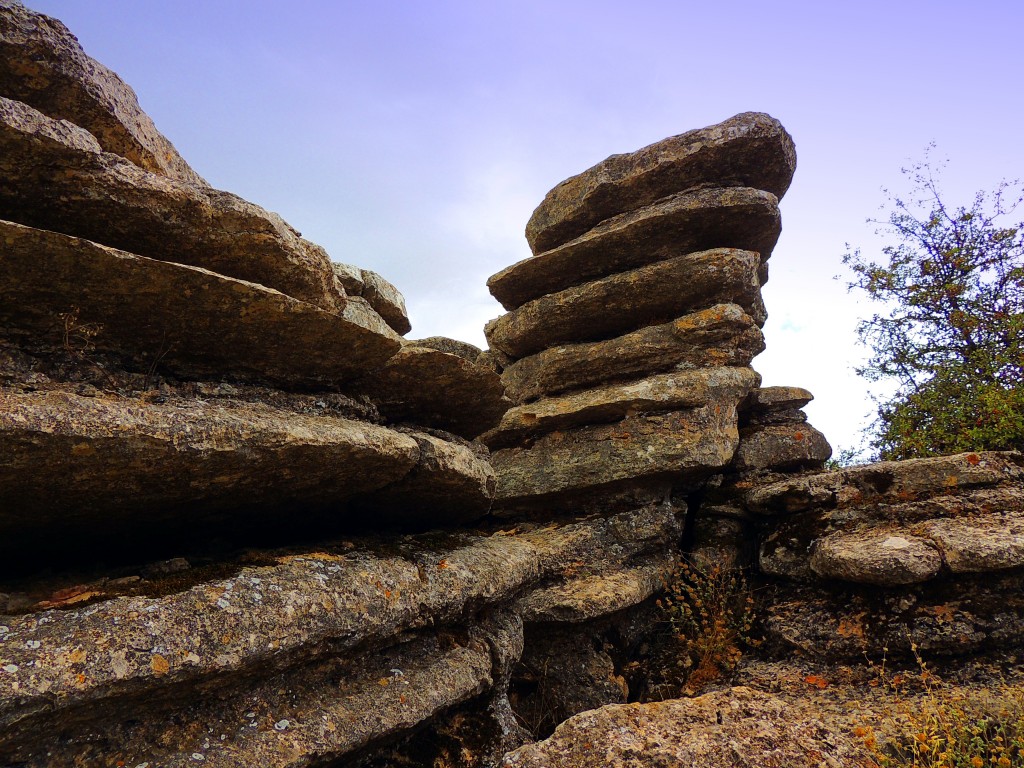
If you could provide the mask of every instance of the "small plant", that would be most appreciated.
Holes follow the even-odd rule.
[[[982,696],[959,689],[946,689],[918,655],[920,672],[914,676],[900,675],[881,681],[893,695],[891,723],[892,738],[881,740],[872,727],[858,727],[853,733],[863,741],[879,768],[1024,768],[1024,688],[1004,684],[996,693]],[[908,686],[917,683],[923,690],[923,695],[917,699],[906,695]]]
[[[754,600],[743,573],[737,570],[725,570],[716,564],[703,568],[682,559],[666,583],[666,594],[656,602],[668,621],[679,650],[679,662],[686,671],[683,692],[691,695],[700,691],[710,682],[735,668],[741,657],[743,646],[755,646],[759,643],[751,636],[754,622]]]

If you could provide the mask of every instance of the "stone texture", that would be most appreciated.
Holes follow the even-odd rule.
[[[480,438],[492,448],[511,447],[532,436],[589,424],[617,421],[629,415],[686,409],[700,406],[724,393],[741,396],[758,383],[759,377],[752,369],[723,367],[680,371],[657,375],[632,383],[607,386],[540,400],[512,408],[504,414],[498,427]]]
[[[763,336],[753,320],[737,305],[722,304],[684,316],[666,324],[647,327],[612,340],[554,347],[516,362],[503,370],[502,379],[508,397],[517,403],[524,403],[539,397],[609,382],[635,379],[674,369],[727,366],[746,366],[764,347]]]
[[[798,409],[802,408],[814,399],[812,393],[805,389],[799,387],[785,386],[774,386],[755,389],[751,393],[744,407],[757,411],[765,411],[775,409]]]
[[[228,276],[257,283],[331,311],[344,309],[344,295],[323,250],[312,246],[278,216],[229,193],[190,184],[144,170],[117,155],[101,151],[93,136],[65,121],[54,120],[24,104],[0,96],[0,218],[84,238],[150,258],[201,267]]]
[[[612,705],[578,715],[561,724],[549,739],[519,748],[503,757],[502,768],[613,768],[620,766],[691,766],[703,768],[843,768],[854,764],[859,752],[854,744],[827,730],[819,721],[791,717],[787,704],[766,694],[740,687],[696,697],[643,704]]]
[[[615,423],[590,426],[544,435],[528,446],[497,450],[491,457],[498,477],[496,505],[500,507],[598,492],[619,484],[672,479],[681,480],[706,476],[729,463],[738,441],[736,422],[736,398],[723,397],[698,408],[659,414],[629,417]]]
[[[763,264],[768,259],[780,233],[780,221],[777,198],[769,192],[743,187],[702,189],[676,194],[645,207],[607,220],[573,240],[504,269],[487,280],[491,294],[509,311],[533,299],[609,275],[688,253],[715,248],[733,248],[759,252]]]
[[[417,463],[420,451],[414,438],[376,425],[328,416],[308,416],[250,403],[187,401],[159,404],[107,394],[87,398],[67,391],[25,392],[0,389],[0,494],[7,502],[0,517],[0,527],[5,533],[48,526],[75,527],[101,522],[112,529],[119,523],[139,525],[199,520],[213,512],[232,511],[242,517],[273,505],[280,509],[335,504],[402,479]]]
[[[382,414],[392,421],[409,421],[420,425],[440,428],[468,438],[473,438],[497,424],[503,414],[511,404],[504,396],[500,378],[492,371],[468,361],[465,357],[409,342],[381,368],[374,371],[352,386],[354,391],[362,392],[376,404]]]
[[[409,342],[418,347],[424,347],[456,355],[472,363],[477,363],[483,353],[481,349],[472,344],[462,341],[441,336],[434,336]],[[482,367],[491,368],[486,365]]]
[[[0,221],[0,244],[4,250],[0,268],[0,324],[8,334],[23,334],[37,342],[48,342],[56,347],[87,342],[90,349],[127,355],[137,370],[169,370],[180,375],[230,376],[288,386],[332,386],[380,367],[401,347],[401,341],[360,298],[351,298],[338,313],[330,313],[262,286],[229,278],[198,268],[140,257],[80,239]]]
[[[562,182],[552,189],[534,212],[526,227],[526,236],[534,254],[549,250],[582,234],[605,219],[639,208],[676,192],[700,185],[741,186],[765,190],[781,199],[790,185],[796,166],[796,154],[792,139],[779,122],[767,114],[746,112],[735,116],[721,123],[668,138],[631,153],[614,155],[584,172]]]
[[[662,323],[696,309],[726,302],[739,305],[762,326],[765,320],[758,277],[760,258],[756,253],[731,249],[717,249],[676,257],[538,298],[488,323],[485,331],[489,344],[515,359],[561,344],[605,339],[649,325]]]
[[[158,597],[124,597],[80,608],[5,618],[0,639],[0,757],[15,744],[37,740],[48,723],[89,728],[123,711],[125,718],[139,719],[139,700],[154,706],[153,692],[159,691],[175,709],[186,710],[195,697],[187,693],[205,679],[204,698],[223,698],[234,692],[226,683],[271,677],[268,673],[291,664],[374,648],[413,629],[452,624],[464,626],[469,606],[476,616],[484,609],[521,596],[525,588],[558,577],[574,561],[596,569],[642,557],[652,547],[662,551],[679,532],[671,506],[640,510],[610,518],[487,536],[471,532],[327,547],[322,551],[280,555],[269,565],[242,568],[232,575]],[[316,699],[307,704],[301,697],[291,705],[316,710]],[[178,727],[178,738],[187,739],[196,729]],[[184,701],[174,700],[174,691],[187,692]],[[207,735],[207,724],[200,719],[198,732]],[[412,727],[419,720],[410,716],[403,727]],[[338,729],[352,729],[352,723],[338,723]]]
[[[762,426],[741,430],[740,443],[735,456],[735,468],[739,471],[766,469],[781,471],[804,469],[820,469],[833,453],[823,433],[805,423]]]
[[[348,296],[362,296],[397,334],[403,335],[412,330],[405,305],[404,298],[395,286],[375,272],[350,265],[338,263],[331,263],[334,273]]]
[[[942,558],[938,550],[929,542],[919,537],[884,531],[863,533],[837,533],[816,542],[809,563],[811,570],[821,578],[884,586],[898,586],[926,581],[938,575],[942,566]]]
[[[134,91],[113,72],[87,55],[69,30],[58,20],[30,10],[16,0],[0,0],[0,95],[28,104],[51,118],[68,121],[82,127],[94,136],[103,150],[123,157],[145,170],[196,185],[205,186],[206,182],[196,174],[141,109]]]

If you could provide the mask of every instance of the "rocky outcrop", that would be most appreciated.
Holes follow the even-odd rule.
[[[631,500],[690,494],[732,462],[739,440],[738,406],[760,380],[748,365],[765,346],[760,329],[766,316],[760,294],[768,258],[780,232],[778,198],[788,186],[796,160],[792,142],[778,123],[764,115],[748,113],[711,127],[670,139],[629,156],[616,156],[555,188],[530,220],[531,239],[541,244],[536,255],[500,272],[487,281],[492,293],[510,312],[488,324],[486,332],[507,396],[516,404],[484,439],[495,451],[498,509],[557,509],[604,494],[623,494]]]
[[[70,31],[58,20],[29,10],[18,0],[0,0],[0,95],[28,104],[51,118],[68,121],[89,131],[104,151],[124,157],[142,169],[192,184],[205,186],[205,181],[197,175],[141,109],[134,91],[112,71],[86,54]]]
[[[736,688],[691,699],[603,707],[566,720],[548,740],[525,746],[505,756],[502,768],[575,768],[648,765],[653,766],[669,765],[783,768],[839,768],[851,765],[863,754],[852,741],[830,732],[818,721],[791,718],[786,703],[748,688]]]
[[[346,264],[333,263],[332,267],[336,277],[348,296],[359,296],[365,299],[395,332],[401,335],[408,333],[411,329],[404,298],[395,286],[373,271]]]

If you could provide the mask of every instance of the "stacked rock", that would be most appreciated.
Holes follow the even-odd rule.
[[[832,453],[831,447],[822,433],[809,424],[802,408],[813,399],[812,394],[803,388],[774,386],[754,389],[741,404],[739,410],[740,439],[733,461],[723,474],[711,481],[698,506],[694,511],[689,545],[691,557],[700,565],[733,568],[744,568],[752,565],[756,546],[755,516],[743,509],[742,496],[753,487],[785,479],[794,474],[822,469]]]
[[[117,75],[88,56],[65,26],[12,0],[0,0],[0,445],[0,555],[21,560],[66,541],[132,531],[145,541],[152,526],[194,538],[199,520],[237,533],[284,512],[359,525],[372,509],[372,526],[388,522],[422,528],[479,517],[489,506],[495,480],[484,448],[468,441],[495,424],[506,406],[497,374],[462,354],[400,338],[411,327],[397,288],[371,271],[337,264],[276,215],[227,192],[213,189],[191,169],[140,108],[134,92]],[[53,537],[55,525],[68,535]]]
[[[758,567],[769,583],[764,593],[765,626],[778,647],[830,658],[857,657],[886,647],[892,655],[911,652],[913,644],[926,655],[958,654],[1019,644],[1024,637],[1024,605],[1019,588],[1024,566],[1024,458],[1018,453],[979,452],[932,458],[877,463],[780,480],[751,487],[741,496],[744,510],[761,518]]]
[[[623,503],[649,502],[691,487],[730,464],[738,441],[737,406],[760,379],[748,364],[765,346],[760,329],[766,317],[759,290],[767,277],[767,261],[781,231],[778,201],[790,185],[796,162],[794,143],[778,121],[764,114],[746,112],[717,125],[672,137],[630,154],[614,156],[551,190],[527,225],[527,238],[535,255],[492,276],[487,285],[509,312],[486,326],[488,342],[503,364],[502,382],[515,405],[483,439],[491,446],[499,480],[495,505],[505,510],[579,508],[594,500],[605,511]]]

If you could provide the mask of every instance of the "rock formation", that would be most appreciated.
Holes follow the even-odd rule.
[[[778,204],[796,169],[794,143],[776,119],[752,112],[609,159],[553,188],[526,226],[533,255],[492,277],[489,287],[509,312],[487,325],[488,351],[443,336],[406,341],[411,325],[399,289],[371,270],[334,261],[275,214],[205,183],[142,112],[130,87],[84,52],[65,26],[12,0],[0,4],[0,766],[355,766],[848,765],[858,756],[848,740],[761,691],[736,686],[693,699],[652,702],[638,663],[667,623],[656,602],[681,555],[694,564],[745,570],[758,589],[765,664],[775,656],[831,661],[887,647],[894,657],[915,648],[946,655],[1019,646],[1024,639],[1019,583],[1024,567],[1024,461],[1019,454],[979,453],[824,471],[832,449],[801,411],[812,395],[796,387],[763,387],[750,361],[764,346],[761,290],[780,227]]]

